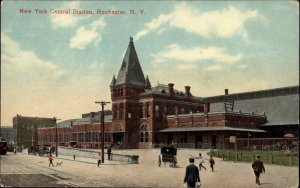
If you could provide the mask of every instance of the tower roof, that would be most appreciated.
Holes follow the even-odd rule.
[[[125,84],[142,86],[146,87],[146,85],[151,83],[146,83],[146,81],[141,67],[139,61],[134,45],[132,36],[131,38],[130,36],[130,41],[128,47],[124,56],[123,61],[116,80],[114,85],[118,85]]]

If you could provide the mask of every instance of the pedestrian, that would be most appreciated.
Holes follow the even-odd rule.
[[[16,147],[13,148],[13,152],[16,156],[16,151],[17,153],[16,148]]]
[[[99,151],[97,158],[97,167],[98,165],[98,168],[101,163],[101,153]]]
[[[108,156],[108,160],[111,160],[111,151],[112,151],[111,147],[112,146],[108,147],[107,152]]]
[[[49,154],[48,158],[49,164],[49,168],[50,166],[51,163],[53,167],[54,166],[53,161],[52,154]]]
[[[259,178],[260,174],[261,173],[265,173],[265,170],[263,162],[260,159],[260,155],[258,155],[257,154],[256,159],[252,164],[252,167],[255,174],[256,180],[256,184],[261,185],[260,182]]]
[[[199,167],[200,172],[203,167],[206,171],[206,167],[203,166],[204,160],[201,153],[199,153],[199,161],[200,159],[199,166]]]
[[[196,182],[200,182],[200,179],[198,167],[194,165],[194,158],[189,158],[189,160],[190,164],[186,167],[186,171],[184,181],[184,183],[187,183],[187,188],[195,188],[196,186]],[[200,186],[200,183],[199,184]]]
[[[211,169],[212,169],[213,172],[214,170],[214,166],[215,162],[211,154],[209,160],[209,161]]]

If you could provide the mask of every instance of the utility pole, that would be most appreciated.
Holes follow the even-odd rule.
[[[111,102],[99,101],[101,102],[97,101],[94,103],[101,104],[101,111],[102,109],[101,114],[101,133],[102,131],[101,137],[102,135],[101,140],[101,151],[102,163],[104,163],[104,107],[105,105],[110,103]]]
[[[55,129],[56,127],[55,132],[56,132],[55,134],[56,148],[55,152],[56,150],[56,158],[58,155],[58,141],[57,128],[57,120],[62,120],[60,119],[56,119],[58,118],[54,117],[55,123]]]

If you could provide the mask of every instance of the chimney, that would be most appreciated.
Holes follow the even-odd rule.
[[[228,89],[225,89],[225,95],[228,95]]]
[[[204,106],[204,113],[207,114],[208,114],[208,113],[210,110],[210,103],[205,103]]]
[[[185,86],[185,94],[188,99],[191,95],[190,90],[190,86]]]
[[[174,94],[174,89],[173,88],[174,84],[173,83],[169,83],[168,86],[169,93],[172,97]]]

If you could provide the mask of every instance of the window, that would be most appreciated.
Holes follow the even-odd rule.
[[[119,109],[119,118],[122,119],[123,119],[123,104],[120,104]]]
[[[98,142],[98,132],[93,132],[93,142]]]
[[[59,134],[59,142],[63,142],[63,135],[61,134]]]
[[[91,132],[88,132],[84,135],[86,135],[85,140],[87,142],[91,142]]]
[[[151,108],[149,103],[148,105],[147,103],[146,110],[146,117],[150,117]]]
[[[155,117],[159,117],[159,105],[155,105]]]
[[[149,125],[145,124],[141,126],[140,131],[140,142],[149,142],[149,133],[148,126]]]
[[[77,133],[72,133],[72,141],[77,142]]]
[[[79,142],[83,142],[84,138],[84,137],[83,133],[79,133]]]

